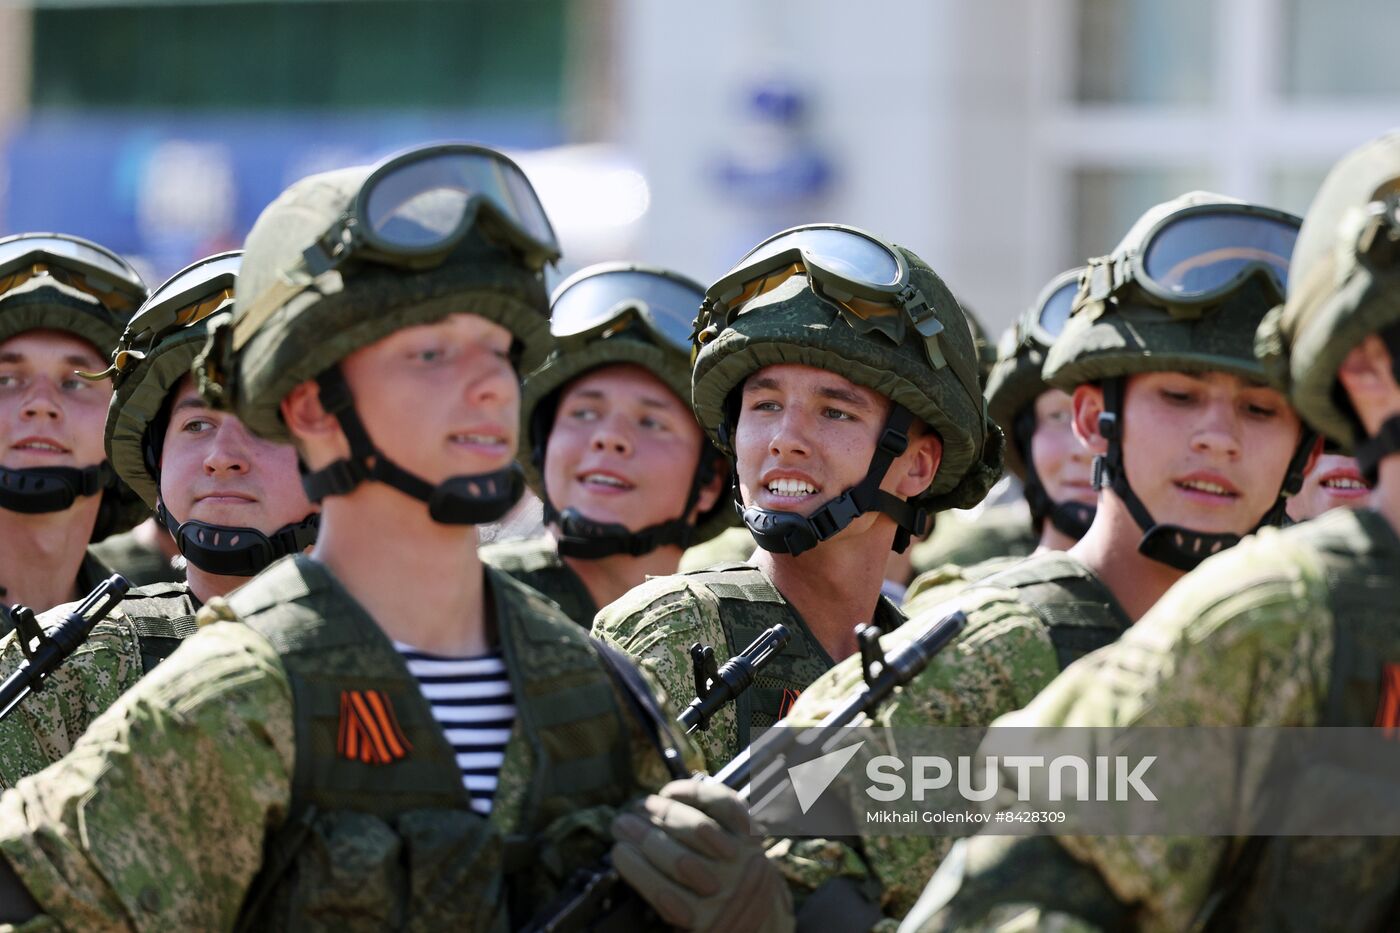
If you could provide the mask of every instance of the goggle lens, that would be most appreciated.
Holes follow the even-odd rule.
[[[688,351],[693,320],[703,299],[703,292],[671,278],[638,270],[616,270],[579,279],[555,297],[551,312],[551,331],[556,338],[564,338],[594,330],[616,319],[630,307],[644,307],[646,317],[658,335],[678,348]]]
[[[1173,296],[1185,299],[1208,297],[1225,291],[1241,280],[1253,269],[1262,268],[1273,278],[1281,292],[1286,291],[1289,261],[1298,235],[1298,227],[1281,219],[1233,212],[1203,212],[1186,215],[1166,224],[1154,234],[1143,254],[1142,267],[1147,276],[1158,286]]]
[[[900,271],[897,259],[884,245],[852,231],[829,228],[804,228],[780,235],[756,247],[735,268],[734,272],[748,265],[756,265],[784,251],[799,249],[805,260],[841,277],[882,287],[891,287],[899,283]]]

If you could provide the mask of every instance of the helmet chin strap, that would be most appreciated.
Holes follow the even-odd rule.
[[[318,503],[327,496],[348,494],[363,482],[371,480],[383,483],[427,504],[430,517],[438,523],[453,525],[478,525],[497,521],[504,517],[522,496],[525,487],[523,470],[513,462],[505,468],[488,473],[450,477],[435,486],[396,465],[373,444],[355,410],[353,396],[337,364],[323,372],[317,379],[322,407],[337,419],[349,443],[350,456],[336,461],[319,470],[302,473],[302,482],[309,499]]]
[[[913,416],[905,406],[893,404],[864,479],[806,516],[790,512],[744,506],[736,474],[734,485],[735,507],[760,547],[767,551],[797,556],[839,533],[864,513],[878,512],[893,518],[899,527],[892,549],[901,554],[908,546],[911,536],[924,534],[931,518],[926,511],[879,488],[891,464],[907,449]],[[726,439],[731,433],[727,423],[720,426],[721,436]]]
[[[301,552],[315,542],[319,523],[319,513],[312,513],[299,522],[287,524],[268,536],[253,528],[222,526],[195,520],[177,522],[161,502],[157,502],[157,513],[160,520],[175,539],[179,550],[189,564],[205,572],[218,575],[242,577],[254,576],[280,557]]]
[[[80,496],[97,496],[112,484],[115,476],[107,460],[99,464],[82,468],[68,467],[40,467],[17,469],[0,467],[0,508],[18,513],[31,514],[59,512],[70,508]]]
[[[1035,414],[1032,406],[1027,406],[1016,417],[1014,427],[1016,436],[1013,442],[1018,444],[1026,472],[1024,492],[1033,522],[1037,527],[1046,521],[1063,534],[1077,541],[1086,534],[1096,514],[1096,506],[1073,501],[1056,502],[1050,496],[1036,470],[1031,452],[1031,443],[1035,428]]]
[[[1200,532],[1174,525],[1158,524],[1130,486],[1123,464],[1121,429],[1124,380],[1120,377],[1103,381],[1104,409],[1099,418],[1099,432],[1108,442],[1107,453],[1094,457],[1093,482],[1096,489],[1112,487],[1144,534],[1138,546],[1139,552],[1149,558],[1182,571],[1190,571],[1207,558],[1237,544],[1243,536],[1238,534]],[[1277,499],[1253,530],[1270,525],[1277,526],[1283,523],[1286,498],[1297,493],[1303,483],[1303,471],[1317,436],[1305,427],[1289,464]]]
[[[687,519],[698,500],[701,489],[710,479],[712,472],[708,467],[715,453],[707,439],[702,445],[700,457],[694,472],[686,501],[679,517],[651,525],[634,532],[621,523],[607,523],[594,521],[574,507],[566,507],[561,513],[552,503],[546,490],[542,498],[544,523],[558,526],[557,545],[560,555],[580,559],[599,559],[620,554],[637,557],[650,553],[660,547],[670,545],[686,548],[691,542],[697,526]],[[539,458],[537,467],[543,474],[543,458]]]

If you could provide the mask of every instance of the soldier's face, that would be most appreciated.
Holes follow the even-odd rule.
[[[253,436],[235,416],[209,408],[187,375],[177,386],[161,454],[160,490],[162,502],[177,521],[195,520],[231,527],[252,527],[267,535],[316,511],[302,489],[293,448],[288,444],[275,443]]]
[[[1035,424],[1030,453],[1036,472],[1053,502],[1078,502],[1088,505],[1096,505],[1097,493],[1091,482],[1092,453],[1076,437],[1073,430],[1073,407],[1071,395],[1057,389],[1048,389],[1034,401]]]
[[[800,365],[773,365],[752,374],[743,385],[734,442],[741,495],[747,505],[808,515],[864,478],[891,406],[888,398],[826,370]],[[880,487],[904,498],[926,489],[938,464],[937,437],[929,434],[915,442],[890,467]],[[867,514],[851,525],[866,527],[877,518]]]
[[[1287,501],[1287,514],[1296,522],[1316,517],[1331,509],[1340,507],[1353,508],[1364,506],[1369,500],[1370,490],[1355,459],[1341,454],[1324,453],[1318,459],[1312,470],[1308,473],[1300,492]]]
[[[1286,469],[1300,436],[1300,421],[1279,392],[1234,375],[1215,372],[1194,375],[1174,372],[1135,375],[1127,380],[1122,427],[1124,463],[1131,486],[1157,521],[1203,532],[1245,534],[1252,530],[1277,498]],[[1084,428],[1081,393],[1090,387],[1082,387],[1075,395],[1076,423]]]
[[[106,362],[95,347],[80,338],[58,331],[36,330],[17,335],[0,344],[0,465],[14,469],[37,467],[87,467],[106,460],[103,442],[104,422],[113,387],[109,380],[89,381],[76,375],[75,370],[98,371],[106,368]]]
[[[660,380],[639,366],[620,365],[594,370],[571,382],[562,392],[547,444],[544,477],[551,501],[560,511],[571,506],[593,521],[619,523],[633,531],[679,517],[688,494],[690,476],[699,459],[703,435],[689,407]]]
[[[511,332],[474,314],[456,313],[436,323],[402,329],[346,357],[341,366],[353,395],[356,409],[372,441],[395,463],[435,485],[451,477],[497,471],[509,465],[515,453],[518,433],[519,382],[510,360]],[[337,432],[341,456],[348,452],[348,446]]]

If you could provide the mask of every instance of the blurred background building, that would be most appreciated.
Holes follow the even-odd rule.
[[[704,280],[718,276],[762,237],[794,222],[833,220],[864,226],[919,251],[996,331],[1007,324],[1052,274],[1109,250],[1144,207],[1197,186],[1302,212],[1328,165],[1347,149],[1400,122],[1400,68],[1395,67],[1400,4],[1387,0],[719,0],[694,5],[648,0],[300,0],[223,2],[38,0],[0,3],[0,231],[57,230],[84,235],[136,258],[154,282],[199,255],[237,245],[262,207],[291,181],[312,171],[375,159],[412,143],[443,139],[475,140],[511,150],[534,180],[563,240],[569,267],[616,257],[664,263]]]

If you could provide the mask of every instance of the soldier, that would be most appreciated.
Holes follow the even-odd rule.
[[[729,465],[699,428],[690,405],[689,333],[704,290],[691,280],[665,270],[626,264],[602,264],[577,272],[557,289],[551,303],[551,330],[557,345],[543,365],[527,376],[523,386],[522,423],[527,457],[522,462],[529,483],[542,500],[549,536],[493,545],[482,550],[481,559],[551,598],[574,620],[588,629],[598,610],[650,577],[674,573],[684,547],[709,539],[735,520],[725,490]],[[695,464],[688,482],[678,482],[677,464]]]
[[[1400,704],[1400,631],[1394,612],[1400,600],[1400,368],[1400,134],[1391,133],[1347,155],[1328,175],[1308,212],[1288,272],[1288,299],[1259,328],[1259,347],[1305,420],[1357,458],[1374,487],[1373,509],[1337,509],[1293,528],[1265,533],[1205,563],[1174,588],[1120,643],[1073,666],[1027,709],[1003,721],[1008,725],[1225,726],[1396,726]],[[1400,840],[1389,838],[1136,837],[1106,838],[974,839],[964,859],[939,877],[952,900],[931,889],[910,929],[984,928],[990,909],[1015,912],[1013,905],[1040,906],[1098,927],[1160,929],[1311,929],[1394,930],[1400,922]]]
[[[314,542],[317,517],[300,484],[293,448],[253,437],[231,413],[212,410],[196,391],[190,367],[212,324],[230,316],[240,253],[224,253],[193,264],[156,289],[128,324],[107,373],[115,385],[106,425],[106,456],[119,477],[155,512],[187,560],[188,582],[155,584],[133,589],[47,681],[0,724],[0,784],[8,786],[63,756],[97,716],[195,631],[195,611],[213,597],[225,595],[280,556],[300,552]],[[0,641],[0,676],[12,673],[26,659],[16,632]],[[68,607],[62,605],[40,616],[40,623],[56,623]]]
[[[1073,394],[1075,433],[1096,452],[1100,495],[1092,525],[1073,549],[1036,554],[959,592],[946,604],[928,608],[884,641],[888,651],[960,607],[970,620],[959,638],[879,712],[880,726],[984,726],[1027,703],[1077,657],[1115,641],[1194,563],[1281,517],[1285,494],[1298,488],[1313,441],[1254,355],[1254,330],[1279,298],[1299,220],[1291,215],[1198,192],[1148,210],[1110,256],[1092,260],[1069,322],[1047,354],[1045,381]],[[903,915],[949,847],[947,837],[905,836],[864,839],[858,852],[833,841],[783,842],[772,850],[792,880],[812,891],[830,883],[853,893],[858,882],[870,917]],[[851,659],[812,685],[792,711],[792,724],[816,723],[861,681],[860,659]]]
[[[1305,478],[1301,491],[1288,501],[1287,515],[1294,523],[1314,518],[1333,508],[1361,508],[1367,505],[1371,490],[1355,458],[1342,453],[1339,445],[1329,439],[1324,444],[1321,454]]]
[[[121,484],[102,452],[102,422],[112,390],[76,376],[77,370],[100,370],[127,320],[147,295],[137,271],[122,259],[95,243],[67,235],[30,233],[0,239],[0,602],[24,604],[38,612],[85,595],[111,572],[88,552],[88,544],[131,527],[147,514],[141,501]]]
[[[945,507],[969,505],[982,497],[1000,470],[1001,438],[984,414],[972,340],[959,307],[940,279],[916,255],[851,227],[813,226],[784,231],[755,248],[734,270],[709,288],[697,323],[693,400],[701,424],[720,449],[736,458],[736,500],[760,549],[752,562],[649,581],[599,613],[593,632],[635,658],[673,695],[694,695],[689,646],[711,644],[720,663],[744,648],[761,630],[781,621],[795,636],[750,689],[721,713],[700,741],[707,764],[715,769],[748,744],[751,728],[775,723],[812,679],[856,650],[855,626],[872,622],[889,631],[904,621],[895,606],[880,595],[886,556],[923,532],[930,515]]]
[[[1007,438],[1006,467],[1022,484],[1037,550],[1066,550],[1083,536],[1092,521],[1097,495],[1091,483],[1090,453],[1072,433],[1072,398],[1063,390],[1046,385],[1041,374],[1046,352],[1063,329],[1069,317],[1082,269],[1074,269],[1057,276],[1043,289],[1038,300],[1003,337],[997,361],[987,382],[988,412]],[[992,574],[1023,554],[998,555],[969,565],[951,564],[922,573],[911,585],[905,601],[905,612],[912,614],[924,606],[938,604],[960,586]],[[969,534],[980,534],[981,523],[970,527]]]
[[[343,925],[501,930],[521,926],[571,874],[609,850],[609,823],[620,806],[683,768],[665,716],[631,667],[611,664],[551,602],[478,561],[475,525],[500,518],[523,491],[522,472],[512,464],[520,402],[515,360],[533,365],[549,340],[542,266],[558,255],[549,223],[520,169],[499,153],[473,146],[443,145],[404,152],[375,166],[316,175],[298,182],[264,211],[248,237],[231,323],[216,329],[202,372],[208,388],[260,437],[296,443],[309,496],[323,505],[314,554],[285,557],[224,600],[216,597],[201,612],[202,629],[94,723],[69,756],[0,796],[0,920],[71,927],[299,928]],[[744,813],[732,792],[683,780],[645,801],[649,821],[630,816],[618,830],[645,850],[614,852],[620,872],[656,892],[636,864],[678,850],[689,852],[682,876],[706,894],[655,893],[665,912],[701,929],[737,908],[771,930],[788,917],[785,886],[733,818]]]

